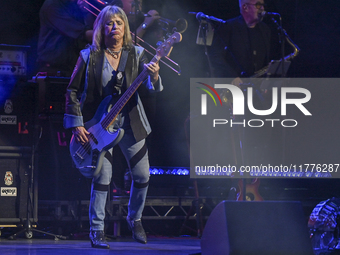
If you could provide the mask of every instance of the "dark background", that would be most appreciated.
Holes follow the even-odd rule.
[[[209,71],[204,46],[196,45],[196,40],[199,24],[194,15],[187,12],[202,12],[223,19],[233,18],[239,15],[238,0],[145,0],[143,10],[156,9],[162,17],[174,20],[185,18],[188,22],[188,29],[183,35],[183,41],[175,46],[171,55],[172,59],[181,65],[183,75],[179,76],[161,64],[161,74],[165,89],[150,101],[154,102],[148,110],[154,131],[149,138],[150,164],[156,166],[168,166],[172,167],[189,166],[188,141],[186,134],[190,122],[189,95],[190,77],[209,77]],[[281,13],[283,26],[292,39],[301,50],[298,56],[293,60],[288,77],[339,77],[340,51],[339,43],[340,35],[340,2],[336,0],[319,1],[315,0],[267,0],[267,11]],[[43,2],[42,0],[12,0],[3,2],[0,11],[0,44],[27,45],[31,47],[29,54],[29,77],[34,76],[36,52],[39,27],[39,10]],[[331,112],[323,119],[319,120],[324,126],[309,126],[305,129],[310,136],[305,137],[306,146],[302,145],[297,149],[293,147],[288,149],[291,155],[301,155],[301,161],[305,163],[303,159],[304,155],[308,156],[310,149],[321,162],[325,155],[337,155],[337,136],[339,115],[331,102],[338,102],[339,89],[332,87],[332,91],[325,92],[327,88],[327,83],[323,89],[315,90],[314,95],[321,96],[322,100],[317,100],[318,104],[312,107],[316,110]],[[338,195],[338,180],[311,180],[307,181],[291,180],[286,180],[279,183],[286,187],[306,187],[311,191],[305,196],[324,197]],[[277,31],[271,20],[267,18],[263,20],[272,28],[273,55],[280,56],[279,40]],[[60,160],[54,157],[52,161],[59,162],[58,167],[62,168],[67,173],[57,174],[58,178],[68,179],[69,163],[65,156]],[[40,170],[40,176],[49,177],[49,167],[42,166]],[[285,55],[292,53],[292,48],[286,45]],[[44,193],[39,195],[46,199],[50,198],[52,194]],[[49,142],[44,142],[41,146],[51,146]],[[53,127],[62,130],[60,123]],[[317,141],[323,141],[321,148]],[[274,179],[269,186],[274,186]],[[322,102],[328,102],[325,107]]]

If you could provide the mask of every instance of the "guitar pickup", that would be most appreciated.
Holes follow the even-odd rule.
[[[74,159],[79,163],[81,163],[84,159],[77,151],[73,156]]]

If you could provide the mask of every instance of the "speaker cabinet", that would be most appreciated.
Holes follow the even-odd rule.
[[[311,243],[308,235],[307,222],[303,214],[302,205],[298,202],[277,202],[273,201],[259,202],[235,201],[223,201],[214,208],[206,224],[201,240],[201,245],[202,255],[266,255],[313,255]]]
[[[29,196],[28,186],[32,168],[32,155],[33,135],[35,127],[36,97],[36,90],[35,86],[13,75],[2,75],[0,78],[0,223],[12,224],[21,222],[27,218],[27,204]],[[33,193],[31,199],[35,202],[37,193]],[[32,205],[34,212],[36,219],[36,208]]]
[[[27,209],[28,187],[28,175],[27,171],[29,168],[29,155],[26,157],[19,153],[15,153],[13,152],[5,152],[7,153],[0,152],[0,190],[1,190],[0,197],[0,223],[16,223],[21,222],[23,218],[27,218]],[[15,154],[16,154],[20,157],[14,157]],[[8,158],[1,158],[3,156]],[[14,156],[9,158],[10,155]]]

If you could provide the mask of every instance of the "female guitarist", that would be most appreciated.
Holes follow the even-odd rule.
[[[114,6],[107,6],[99,14],[94,24],[93,42],[89,48],[82,50],[72,75],[66,94],[66,110],[64,121],[64,128],[72,128],[73,136],[71,143],[82,147],[77,150],[70,149],[74,161],[80,163],[79,170],[87,177],[92,178],[92,185],[89,211],[90,221],[90,236],[92,248],[109,248],[109,244],[105,241],[104,230],[105,206],[112,173],[111,154],[113,145],[118,143],[126,159],[134,180],[131,189],[127,220],[134,239],[141,243],[147,243],[147,238],[141,223],[141,218],[147,192],[149,179],[149,162],[145,139],[151,131],[142,103],[137,92],[133,92],[123,104],[117,106],[123,109],[107,123],[103,123],[103,118],[107,113],[110,107],[117,107],[115,102],[121,103],[120,99],[124,97],[125,93],[135,80],[140,73],[144,73],[146,88],[153,92],[161,91],[163,87],[159,75],[159,66],[156,60],[148,63],[142,47],[133,46],[127,16],[121,8]],[[96,145],[103,143],[103,147],[108,149],[105,156],[101,157],[91,150],[90,142]],[[100,125],[109,125],[108,129],[98,131],[96,136],[89,128],[101,120]],[[95,163],[93,167],[80,164],[87,161],[92,162],[98,160],[100,164]],[[117,134],[114,141],[104,141],[112,133]],[[93,131],[97,131],[93,126]],[[82,154],[82,150],[86,152]]]

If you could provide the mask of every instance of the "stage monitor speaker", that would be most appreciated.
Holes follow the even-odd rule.
[[[202,255],[274,255],[313,255],[312,245],[308,235],[307,220],[304,216],[300,202],[286,202],[267,201],[263,202],[233,201],[222,201],[213,210],[206,224],[201,240],[201,247]]]

